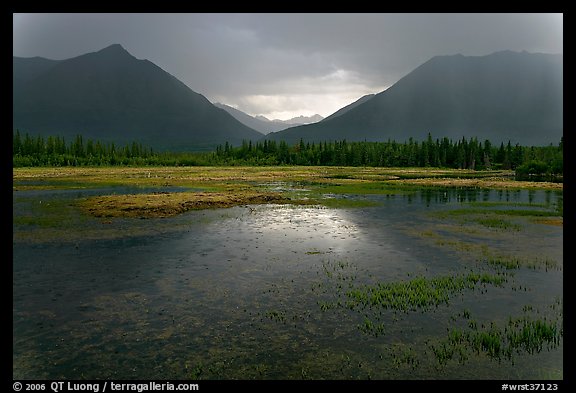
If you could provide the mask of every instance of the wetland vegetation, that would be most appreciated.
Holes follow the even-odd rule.
[[[475,171],[471,169],[277,166],[271,167],[50,167],[13,169],[13,378],[332,379],[563,379],[563,251],[563,184],[515,180],[513,170]]]

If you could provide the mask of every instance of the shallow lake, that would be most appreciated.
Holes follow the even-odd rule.
[[[507,332],[510,321],[523,318],[562,321],[563,281],[563,226],[538,222],[539,217],[508,215],[502,228],[478,224],[500,222],[486,219],[477,209],[554,209],[562,200],[562,192],[459,189],[428,189],[406,194],[333,197],[363,199],[377,203],[371,207],[333,209],[320,206],[258,205],[190,212],[168,219],[83,219],[77,223],[74,209],[68,211],[72,223],[54,237],[40,235],[51,227],[39,228],[31,222],[44,212],[37,203],[65,204],[80,197],[112,191],[19,191],[14,193],[13,292],[13,378],[224,379],[551,379],[563,377],[563,349],[561,339],[534,347],[515,346],[511,356],[496,356],[482,345],[475,346],[463,339],[449,341],[452,328],[473,334],[478,331]],[[349,291],[425,278],[464,276],[473,272],[505,278],[502,284],[480,283],[447,294],[446,302],[407,309],[350,304]],[[511,270],[487,263],[489,257],[499,254],[527,259],[533,262]],[[465,208],[476,209],[477,221],[449,212]]]

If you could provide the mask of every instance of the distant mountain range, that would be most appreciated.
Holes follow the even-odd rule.
[[[255,117],[265,121],[269,121],[274,123],[294,125],[300,125],[314,123],[323,120],[323,116],[317,114],[310,116],[305,116],[301,115],[290,119],[284,120],[276,119],[270,120],[265,117],[260,115]]]
[[[214,106],[203,96],[193,91],[176,78],[149,61],[136,59],[120,45],[116,44],[95,52],[65,60],[57,61],[40,58],[13,58],[13,128],[29,134],[74,136],[79,133],[88,138],[119,142],[140,141],[156,149],[191,150],[202,148],[212,148],[227,141],[237,145],[245,139],[258,140],[264,135],[241,123],[225,111]]]
[[[317,114],[309,117],[301,116],[286,120],[281,120],[277,119],[271,120],[263,116],[252,116],[230,106],[220,103],[213,103],[217,107],[225,110],[239,121],[247,126],[264,134],[280,131],[293,126],[307,124],[321,121],[323,117]]]
[[[337,116],[338,112],[318,123],[291,128],[267,135],[266,139],[283,140],[295,144],[301,139],[305,141],[317,141],[346,139],[350,141],[384,141],[390,139],[402,142],[412,137],[416,140],[424,140],[430,132],[434,138],[448,137],[454,139],[476,137],[480,140],[488,139],[495,143],[510,141],[524,145],[543,145],[558,142],[563,134],[563,55],[504,51],[485,56],[467,56],[459,55],[434,57],[414,70],[385,91],[344,108],[345,112]]]

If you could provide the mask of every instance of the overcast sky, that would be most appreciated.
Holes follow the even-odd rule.
[[[13,14],[13,55],[23,57],[39,56],[54,59],[64,59],[99,50],[117,42],[137,58],[150,60],[211,101],[225,103],[250,114],[283,119],[301,115],[319,114],[325,117],[366,94],[381,92],[424,62],[436,55],[485,55],[497,51],[508,50],[549,53],[563,53],[563,14],[205,14]]]

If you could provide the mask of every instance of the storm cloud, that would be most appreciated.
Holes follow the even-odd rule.
[[[496,51],[507,50],[549,53],[563,53],[563,14],[262,14],[13,14],[13,55],[23,57],[39,56],[54,59],[64,59],[99,50],[117,42],[137,58],[150,60],[213,102],[225,103],[253,115],[261,114],[270,118],[286,118],[317,113],[327,116],[365,94],[381,92],[433,56],[458,54],[469,55],[485,55]]]

